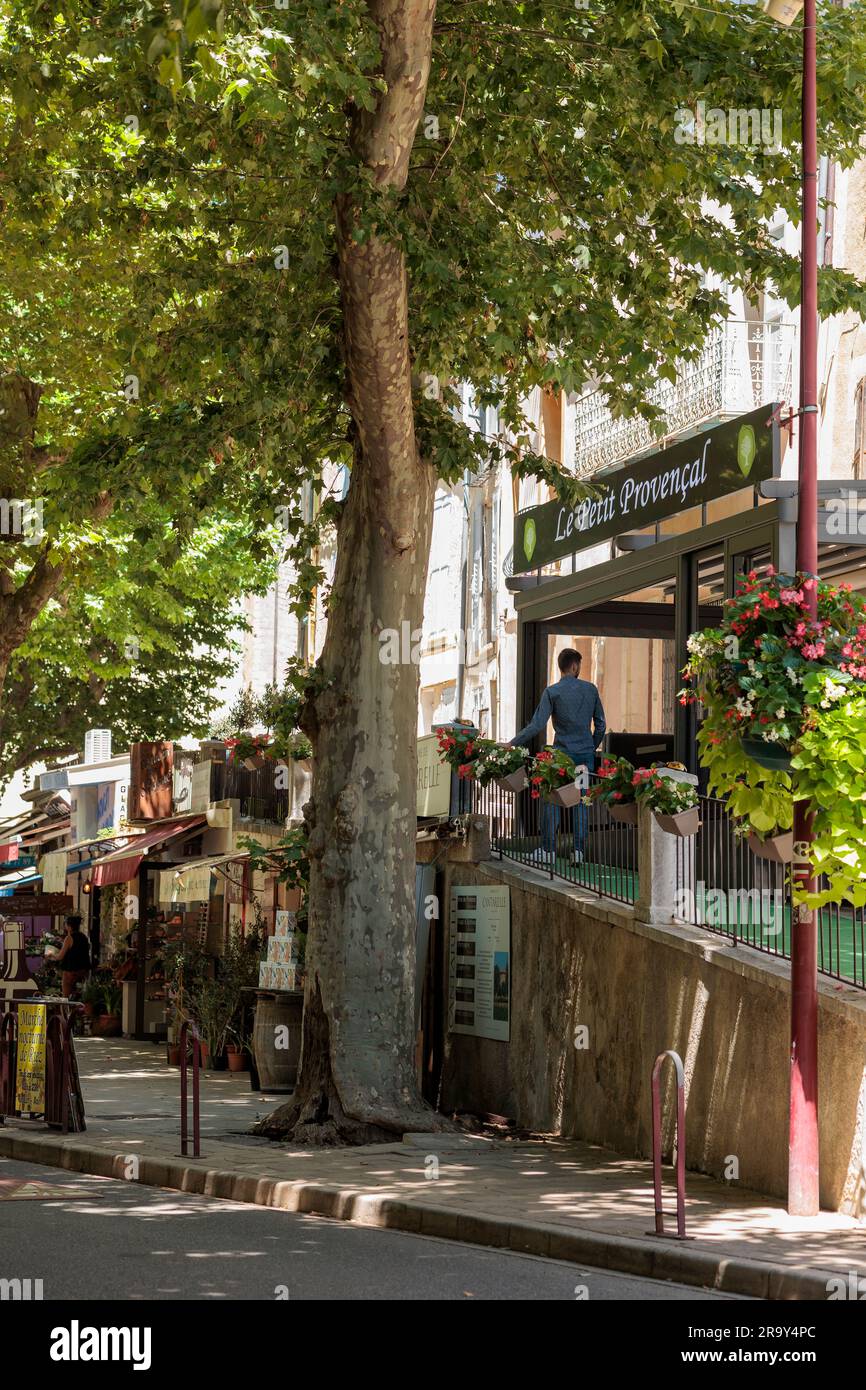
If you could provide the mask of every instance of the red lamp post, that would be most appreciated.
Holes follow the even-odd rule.
[[[798,570],[818,578],[818,509],[817,490],[818,402],[817,398],[818,300],[817,259],[818,182],[816,63],[816,0],[765,0],[765,9],[783,24],[791,24],[803,7],[802,172],[800,407],[799,494],[796,560]],[[791,1023],[788,1210],[791,1215],[812,1216],[819,1212],[817,929],[817,912],[798,906],[793,914],[791,950]],[[812,817],[804,802],[795,803],[794,844],[809,846],[812,841]],[[808,862],[796,862],[794,868],[795,885],[802,891],[816,891]],[[817,620],[817,589],[808,591],[808,618]]]
[[[816,0],[805,0],[803,23],[801,319],[799,497],[797,536],[797,569],[818,577],[818,511],[817,488],[818,466],[818,292],[817,263],[818,179],[816,67]],[[819,1212],[817,933],[817,912],[802,907],[795,909],[792,930],[791,986],[792,990],[788,1210],[791,1215],[812,1216]],[[793,840],[809,845],[812,840],[812,818],[805,803],[796,802]],[[794,872],[795,882],[802,891],[816,891],[808,864],[797,864]],[[817,587],[808,590],[810,619],[817,620]]]

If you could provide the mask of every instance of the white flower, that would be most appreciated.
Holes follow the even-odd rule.
[[[800,684],[801,683],[798,678],[794,669],[789,666],[786,670],[787,676],[792,683],[792,685]]]
[[[785,718],[786,714],[784,707],[780,707],[775,713],[775,717],[781,720]]]

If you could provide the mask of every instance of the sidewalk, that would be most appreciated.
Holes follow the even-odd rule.
[[[331,1150],[290,1149],[244,1132],[283,1098],[250,1092],[247,1074],[202,1073],[202,1159],[179,1158],[179,1072],[164,1065],[164,1048],[118,1040],[82,1039],[77,1044],[88,1126],[86,1134],[66,1136],[9,1121],[0,1131],[0,1156],[225,1198],[523,1252],[762,1298],[826,1300],[831,1276],[866,1278],[866,1225],[828,1212],[812,1220],[792,1220],[775,1201],[696,1174],[687,1177],[687,1242],[653,1237],[651,1166],[576,1141],[491,1139],[487,1137],[408,1135],[399,1143]],[[665,1169],[667,1228],[675,1230],[674,1197],[670,1168]]]

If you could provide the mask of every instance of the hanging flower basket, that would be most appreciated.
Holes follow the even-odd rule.
[[[607,808],[612,819],[623,824],[636,824],[638,817],[638,810],[636,801],[621,803],[608,803]]]
[[[555,788],[543,799],[549,804],[556,805],[566,808],[572,807],[580,802],[582,795],[582,791],[573,781],[565,785]]]
[[[689,837],[697,834],[699,827],[699,808],[695,806],[674,814],[665,814],[658,812],[654,812],[655,821],[664,832],[683,838]]]
[[[574,761],[563,749],[547,747],[537,754],[530,767],[529,778],[531,785],[531,797],[535,799],[542,798],[549,804],[569,808],[581,800],[582,790],[574,783],[578,770]]]
[[[743,753],[761,766],[770,771],[785,772],[791,772],[791,752],[786,748],[761,739],[749,738],[742,738],[740,742]]]
[[[255,771],[260,769],[266,765],[267,759],[264,754],[258,753],[242,759],[243,765],[248,771]]]
[[[748,841],[751,850],[759,859],[779,864],[788,864],[794,861],[793,830],[762,839],[753,832],[749,832]]]
[[[513,772],[495,779],[495,785],[503,791],[508,793],[517,794],[523,791],[528,784],[528,776],[525,768],[520,768]]]

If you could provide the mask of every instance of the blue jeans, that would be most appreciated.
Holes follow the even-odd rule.
[[[556,839],[562,807],[544,802],[542,809],[542,849],[555,854],[556,846]],[[574,853],[583,853],[588,826],[588,807],[582,799],[572,810],[574,821]],[[586,752],[579,750],[574,752],[570,749],[565,749],[578,765],[585,764],[591,773],[595,768],[595,751]]]

